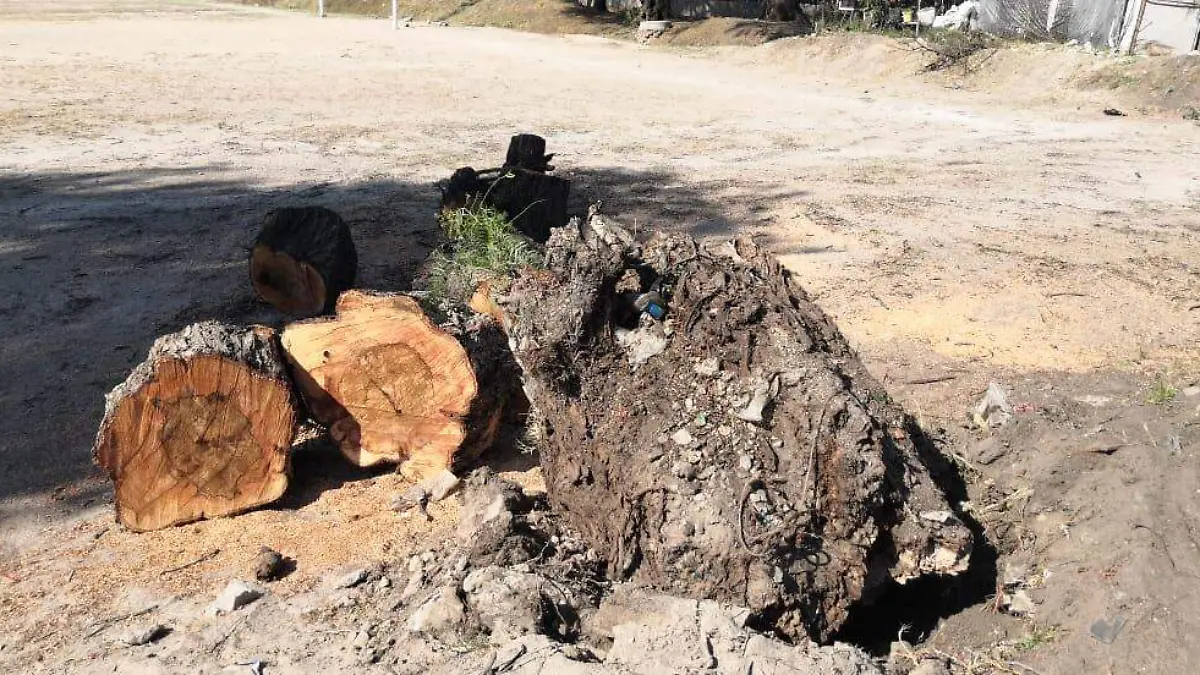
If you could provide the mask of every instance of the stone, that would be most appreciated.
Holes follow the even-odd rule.
[[[339,589],[346,589],[355,587],[362,584],[368,579],[369,573],[366,568],[351,571],[339,578],[334,584],[334,588]]]
[[[424,580],[424,572],[419,568],[411,573],[408,581],[400,596],[401,601],[407,601],[416,595],[423,588]]]
[[[466,604],[490,634],[493,643],[501,644],[528,634],[536,633],[543,622],[543,601],[540,589],[542,582],[539,576],[494,566],[472,571],[463,582],[463,589],[466,595]]]
[[[440,589],[416,610],[409,619],[408,626],[410,632],[415,633],[435,635],[451,632],[462,624],[465,618],[465,608],[457,593],[457,589],[452,586],[445,586]]]
[[[951,671],[945,662],[940,659],[928,659],[920,662],[914,669],[909,672],[909,675],[951,675]]]
[[[214,601],[208,607],[206,611],[208,615],[215,616],[233,612],[258,600],[265,594],[263,590],[249,583],[240,581],[235,581],[230,583]]]
[[[286,566],[284,557],[273,549],[263,546],[255,560],[255,578],[260,581],[273,581],[283,577],[286,573]]]
[[[682,428],[671,435],[671,439],[676,445],[685,446],[693,442],[694,439],[691,433],[685,428]]]
[[[1009,614],[1026,617],[1032,617],[1037,607],[1029,595],[1025,590],[1018,590],[1011,593],[1005,593],[1002,598],[1002,603]]]
[[[710,357],[699,362],[694,368],[694,372],[699,375],[707,377],[712,377],[717,375],[720,371],[720,359],[717,357]]]
[[[168,627],[162,624],[152,624],[152,625],[133,630],[122,638],[122,642],[126,645],[132,647],[145,645],[156,641],[167,635],[171,631]]]
[[[352,645],[355,649],[364,649],[370,644],[370,635],[365,631],[359,631],[354,634]]]
[[[442,501],[456,490],[459,486],[461,481],[456,475],[446,469],[423,483],[428,493],[430,499],[435,502]]]

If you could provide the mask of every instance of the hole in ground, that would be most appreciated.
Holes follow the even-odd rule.
[[[929,638],[942,620],[983,602],[995,592],[997,573],[997,553],[994,547],[984,539],[981,532],[976,532],[976,540],[967,571],[954,577],[926,576],[902,585],[893,583],[868,600],[851,607],[848,619],[833,637],[834,641],[852,644],[875,656],[887,656],[891,643],[899,639],[901,630],[905,641],[911,644],[920,644]]]

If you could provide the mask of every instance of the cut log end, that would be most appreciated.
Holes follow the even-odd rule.
[[[320,207],[276,209],[268,214],[252,249],[250,260],[251,283],[258,296],[284,313],[300,319],[333,311],[338,295],[352,286],[356,275],[357,255],[348,227],[336,213]]]
[[[463,421],[477,395],[476,378],[466,351],[457,340],[432,323],[411,297],[354,291],[344,294],[338,304],[336,317],[295,323],[284,330],[283,345],[295,369],[297,383],[315,418],[328,426],[343,455],[360,467],[383,463],[402,463],[402,472],[423,476],[451,466],[467,434]]]
[[[295,259],[286,253],[273,251],[260,243],[253,248],[251,258],[251,280],[255,293],[262,299],[286,314],[299,317],[315,316],[322,313],[327,303],[327,290],[321,275],[312,265]]]
[[[282,363],[270,329],[245,329],[207,322],[159,339],[147,360],[111,394],[94,450],[95,459],[114,479],[117,520],[134,531],[146,531],[211,517],[230,515],[277,500],[288,485],[289,453],[297,419],[288,383],[282,378]]]

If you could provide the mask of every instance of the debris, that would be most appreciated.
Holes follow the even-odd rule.
[[[360,630],[355,633],[352,642],[352,647],[359,649],[365,649],[370,644],[370,636],[368,632]]]
[[[202,563],[215,557],[220,553],[220,549],[215,548],[186,563],[160,572],[160,576],[174,573]]]
[[[700,361],[693,369],[696,374],[707,377],[713,377],[720,373],[721,367],[721,363],[719,357],[710,357]]]
[[[972,0],[953,6],[943,14],[937,16],[932,21],[933,28],[961,31],[975,31],[978,26],[979,2]]]
[[[128,646],[132,647],[145,645],[158,640],[170,633],[170,628],[162,624],[152,624],[150,626],[134,630],[122,638],[122,642]]]
[[[1103,407],[1112,401],[1111,397],[1095,395],[1087,395],[1074,398],[1074,401],[1094,407]]]
[[[618,343],[624,348],[630,364],[636,367],[643,365],[651,359],[665,351],[668,345],[668,340],[652,327],[644,327],[637,330],[631,330],[620,328],[613,331]]]
[[[455,474],[448,470],[443,470],[435,476],[425,481],[424,485],[428,492],[430,500],[436,502],[441,501],[455,491],[460,486],[460,480]]]
[[[1026,590],[1017,590],[1011,593],[1004,593],[1000,604],[1006,609],[1008,613],[1016,616],[1031,617],[1035,613],[1036,606]]]
[[[773,377],[769,381],[759,378],[755,383],[751,400],[744,408],[735,414],[738,418],[751,423],[760,423],[764,421],[763,413],[766,407],[779,392],[779,381],[777,377]]]
[[[359,585],[365,582],[369,576],[369,569],[361,568],[352,571],[344,575],[337,580],[334,585],[334,589],[348,589]]]
[[[671,440],[677,445],[682,446],[686,446],[692,443],[694,439],[691,433],[685,428],[681,428],[671,435]]]
[[[1105,644],[1112,644],[1121,632],[1127,621],[1123,615],[1118,615],[1110,622],[1102,618],[1094,622],[1090,628],[1090,633],[1093,638]]]
[[[1118,109],[1114,108],[1107,108],[1103,112],[1106,116],[1123,117],[1127,114]]]
[[[939,510],[937,511],[927,511],[919,514],[921,518],[925,520],[942,524],[961,524],[953,512],[946,510]]]
[[[255,660],[242,662],[236,662],[233,666],[240,667],[248,667],[249,669],[250,675],[264,675],[266,662],[256,658]]]
[[[287,574],[285,558],[280,554],[269,547],[263,546],[260,551],[256,559],[255,570],[255,578],[260,581],[271,581],[278,580]]]
[[[262,589],[243,581],[235,581],[230,583],[214,601],[208,607],[206,611],[210,616],[215,616],[233,612],[260,599],[265,594]]]
[[[1011,419],[1013,410],[1007,399],[1006,394],[997,383],[991,382],[985,394],[973,411],[972,420],[979,428],[984,430],[994,427],[1001,427]]]
[[[391,510],[398,512],[403,512],[415,507],[420,507],[423,509],[428,502],[429,498],[429,494],[424,484],[418,484],[410,487],[401,494],[393,496],[391,502]]]
[[[455,586],[445,586],[440,589],[411,615],[408,625],[410,632],[428,634],[440,634],[457,628],[463,621],[465,617],[465,609],[462,602],[459,598]]]

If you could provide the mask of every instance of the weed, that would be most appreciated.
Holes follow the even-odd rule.
[[[1150,404],[1155,405],[1166,405],[1172,402],[1178,394],[1178,390],[1160,377],[1155,381],[1147,395],[1146,401]]]
[[[997,39],[983,32],[942,29],[932,29],[915,41],[916,47],[932,54],[934,58],[925,68],[929,71],[940,71],[959,65],[969,67],[971,57],[979,53],[997,47]]]
[[[876,390],[871,392],[870,397],[871,401],[887,405],[891,405],[893,401],[892,397],[885,391],[881,390]]]
[[[626,27],[635,28],[639,26],[643,18],[643,11],[641,7],[630,7],[623,10],[618,13],[619,22]]]
[[[428,285],[429,293],[436,298],[450,298],[466,301],[481,282],[487,279],[508,276],[523,267],[539,264],[539,255],[532,243],[515,230],[504,214],[491,206],[481,203],[476,203],[466,207],[441,213],[441,225],[449,241],[446,246],[431,255]]]
[[[1013,646],[1019,652],[1027,652],[1052,642],[1058,637],[1058,628],[1055,626],[1044,628],[1035,628],[1029,633],[1016,642]]]
[[[1189,107],[1187,111],[1185,111],[1183,115],[1183,119],[1190,121],[1195,121],[1200,122],[1200,108],[1193,107]]]

